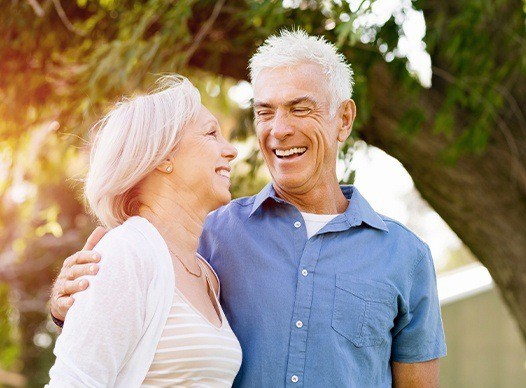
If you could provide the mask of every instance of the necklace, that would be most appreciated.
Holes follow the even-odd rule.
[[[170,249],[169,250],[179,261],[188,273],[193,276],[199,278],[202,276],[202,271],[201,267],[197,261],[197,259],[196,258],[196,263],[199,268],[199,273],[192,272],[187,266],[181,258],[174,252]]]

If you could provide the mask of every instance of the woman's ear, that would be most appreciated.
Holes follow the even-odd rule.
[[[173,166],[172,162],[170,158],[168,158],[155,168],[157,170],[164,173],[171,173],[173,170]]]

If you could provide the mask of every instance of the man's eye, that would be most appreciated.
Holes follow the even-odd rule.
[[[257,110],[256,115],[259,116],[263,117],[268,116],[271,114],[271,111],[263,110],[265,111],[258,111]]]
[[[217,134],[217,131],[215,130],[211,131],[206,135],[214,136],[214,138]]]
[[[293,111],[294,114],[300,115],[304,115],[309,113],[310,111],[310,109],[308,108],[294,108]]]

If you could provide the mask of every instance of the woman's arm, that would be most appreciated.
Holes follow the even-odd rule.
[[[146,274],[143,263],[132,248],[133,243],[109,235],[96,247],[102,258],[97,276],[90,276],[90,286],[86,291],[75,295],[75,302],[68,313],[68,318],[58,339],[54,350],[56,361],[50,372],[50,387],[106,387],[113,386],[118,373],[133,351],[143,330],[147,283]]]

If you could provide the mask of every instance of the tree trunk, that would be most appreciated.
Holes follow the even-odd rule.
[[[482,156],[464,155],[451,166],[441,160],[440,152],[450,144],[444,137],[433,133],[433,125],[435,114],[444,97],[434,89],[423,91],[416,106],[426,112],[426,126],[415,135],[406,135],[398,129],[403,113],[415,108],[414,103],[400,92],[404,89],[396,83],[386,64],[379,64],[372,69],[368,79],[373,80],[369,86],[372,103],[370,120],[365,126],[362,136],[365,141],[382,149],[400,161],[408,171],[421,194],[490,272],[511,312],[516,320],[526,341],[526,177],[524,173],[524,164],[516,160],[504,135],[496,130]],[[517,147],[522,150],[526,149],[526,144],[517,140],[520,136],[515,136],[513,141],[518,142]]]

